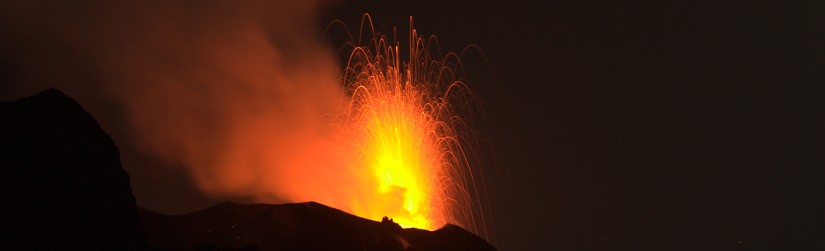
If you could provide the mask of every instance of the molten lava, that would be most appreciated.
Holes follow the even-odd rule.
[[[367,46],[355,45],[353,49],[343,76],[348,96],[347,109],[342,115],[341,129],[350,148],[357,155],[356,166],[369,168],[364,174],[371,177],[375,200],[367,201],[352,201],[349,206],[351,213],[375,220],[388,216],[404,227],[431,229],[440,227],[446,223],[459,224],[477,232],[472,213],[473,202],[467,186],[476,185],[465,178],[467,172],[471,172],[464,148],[469,136],[460,134],[465,127],[464,120],[454,112],[455,108],[449,101],[469,102],[466,97],[472,96],[464,82],[456,79],[455,72],[449,63],[450,55],[457,61],[456,54],[448,54],[446,58],[436,59],[430,54],[427,41],[418,36],[411,24],[410,31],[409,62],[403,62],[399,53],[399,43],[388,44],[386,36],[376,33]]]
[[[476,138],[461,116],[472,116],[476,103],[462,78],[459,54],[431,54],[437,45],[434,39],[422,39],[410,26],[408,42],[391,42],[374,30],[342,50],[350,58],[342,74],[339,60],[317,36],[319,1],[290,0],[270,1],[203,1],[197,8],[175,1],[150,0],[146,1],[93,1],[70,9],[53,7],[52,1],[25,1],[0,8],[0,20],[0,34],[10,34],[8,43],[24,45],[17,57],[44,64],[21,64],[21,79],[30,79],[34,85],[9,88],[23,93],[54,86],[77,95],[79,100],[119,142],[124,143],[123,158],[127,171],[141,174],[132,177],[136,199],[145,208],[183,214],[184,205],[197,203],[168,201],[190,195],[175,178],[156,179],[161,175],[183,172],[200,193],[221,200],[264,203],[316,201],[376,221],[387,215],[405,227],[433,229],[451,222],[486,238],[480,197],[485,194],[482,177],[472,170],[479,167]],[[53,60],[43,49],[58,48],[66,60]],[[360,28],[373,28],[371,19],[365,15]],[[67,78],[80,80],[94,75],[95,81],[63,81]],[[63,73],[43,76],[42,72]]]

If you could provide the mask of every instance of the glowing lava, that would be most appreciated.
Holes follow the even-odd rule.
[[[410,31],[409,61],[405,62],[400,58],[398,43],[389,44],[385,36],[373,32],[374,36],[366,45],[354,45],[343,78],[349,97],[346,110],[341,117],[346,139],[357,157],[358,166],[367,167],[369,171],[364,172],[374,184],[375,199],[367,202],[353,201],[349,206],[351,213],[375,220],[388,216],[404,227],[431,229],[440,227],[446,223],[458,224],[478,233],[472,213],[474,202],[467,187],[475,186],[474,181],[466,178],[470,168],[464,146],[469,136],[461,133],[467,129],[463,119],[455,113],[455,105],[450,100],[462,104],[471,103],[468,97],[472,96],[464,82],[456,79],[454,68],[458,61],[458,56],[452,53],[443,58],[434,58],[430,53],[427,41],[418,36],[411,24]]]

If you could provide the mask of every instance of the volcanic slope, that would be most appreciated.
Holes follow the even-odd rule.
[[[74,100],[55,89],[49,89],[32,96],[13,101],[0,102],[0,221],[0,250],[227,250],[236,249],[259,250],[496,250],[485,241],[460,227],[449,225],[435,231],[402,228],[391,221],[377,222],[361,218],[314,202],[274,205],[261,204],[241,205],[227,202],[189,214],[177,216],[162,215],[138,207],[130,185],[129,175],[121,166],[119,150],[112,139],[100,126],[95,119]]]
[[[141,209],[139,215],[146,233],[147,243],[150,247],[163,250],[176,250],[242,248],[265,250],[496,250],[481,238],[457,226],[447,225],[435,231],[415,229],[403,229],[397,224],[388,219],[381,222],[367,220],[315,202],[287,204],[238,204],[227,202],[185,215],[173,216],[164,215]]]

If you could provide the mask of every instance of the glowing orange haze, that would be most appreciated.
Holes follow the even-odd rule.
[[[15,43],[32,43],[31,50],[20,52],[31,66],[25,76],[46,76],[29,80],[20,90],[26,96],[46,86],[57,87],[78,99],[113,136],[123,152],[124,167],[132,174],[133,191],[139,204],[151,209],[170,203],[156,188],[157,175],[170,172],[152,170],[167,167],[183,167],[201,192],[222,199],[275,203],[317,201],[376,221],[387,215],[406,227],[433,229],[447,223],[458,224],[484,236],[483,219],[476,211],[478,191],[470,169],[473,159],[466,147],[471,136],[455,106],[472,106],[471,93],[453,73],[459,64],[457,55],[430,56],[430,43],[417,36],[411,27],[409,44],[391,44],[375,31],[366,43],[353,45],[343,74],[330,47],[319,40],[316,18],[319,2],[298,0],[270,1],[210,1],[196,4],[172,1],[116,1],[90,0],[86,5],[66,5],[56,1],[22,1],[0,9],[2,24],[26,24],[27,29],[3,29]],[[56,61],[42,55],[61,47],[77,59]],[[409,62],[400,59],[399,51],[409,51]],[[59,72],[53,80],[40,72]],[[60,46],[33,41],[53,41]]]
[[[370,41],[374,47],[356,47],[352,53],[344,78],[351,100],[343,117],[344,123],[340,129],[357,156],[356,167],[367,168],[368,172],[362,174],[376,180],[370,184],[375,194],[362,198],[354,198],[347,207],[355,214],[373,219],[388,215],[403,226],[430,229],[441,226],[449,221],[446,211],[448,206],[442,182],[451,180],[444,169],[455,163],[450,143],[454,141],[452,125],[443,120],[452,118],[449,108],[437,94],[438,80],[419,75],[419,65],[405,63],[407,70],[403,69],[398,54],[399,47],[388,45],[382,36]],[[430,60],[416,53],[418,44],[414,42],[409,48],[411,58]],[[412,37],[417,40],[413,30]]]
[[[390,45],[385,36],[373,32],[367,45],[354,45],[342,77],[347,94],[342,112],[334,118],[329,127],[334,143],[344,146],[350,159],[344,159],[346,174],[335,175],[336,182],[344,181],[349,186],[340,188],[334,198],[324,196],[328,191],[306,191],[308,197],[363,217],[377,220],[387,215],[404,227],[433,229],[448,223],[463,225],[478,232],[475,220],[465,213],[474,211],[474,204],[466,186],[473,185],[462,178],[471,170],[463,146],[469,141],[462,141],[460,131],[465,125],[448,100],[452,99],[466,103],[471,101],[461,99],[471,95],[463,81],[456,80],[453,69],[447,66],[448,59],[436,59],[431,56],[426,41],[419,37],[411,26],[408,50],[411,62],[401,62],[399,53],[400,44]],[[371,20],[365,14],[365,20],[372,29]],[[457,61],[458,55],[448,53]]]

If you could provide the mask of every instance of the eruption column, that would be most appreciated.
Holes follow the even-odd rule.
[[[353,201],[349,207],[352,213],[375,220],[387,215],[403,226],[427,229],[433,229],[448,223],[458,224],[479,233],[472,212],[477,201],[468,188],[475,185],[474,181],[465,177],[472,177],[468,154],[464,151],[470,135],[463,120],[455,111],[455,106],[450,101],[466,104],[472,102],[472,95],[463,81],[457,80],[454,69],[449,64],[451,57],[458,66],[458,56],[452,52],[442,59],[436,59],[430,53],[427,42],[413,29],[411,20],[410,32],[409,61],[404,63],[400,58],[398,42],[392,45],[387,42],[386,36],[373,32],[374,36],[367,46],[355,45],[343,74],[343,78],[349,99],[346,111],[341,114],[341,127],[346,141],[357,157],[356,166],[369,168],[365,173],[374,184],[373,199],[369,201]]]

